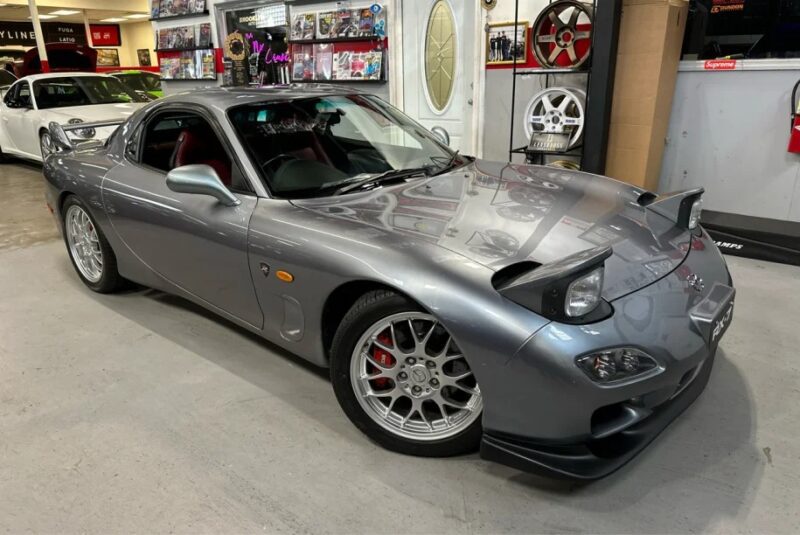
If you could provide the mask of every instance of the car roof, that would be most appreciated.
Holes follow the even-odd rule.
[[[19,79],[23,80],[35,81],[45,79],[73,77],[110,77],[102,73],[79,72],[55,72],[53,73],[46,73],[29,75]]]
[[[303,83],[259,88],[241,87],[209,87],[196,89],[171,95],[161,101],[166,102],[178,100],[190,103],[195,103],[211,107],[227,109],[239,105],[273,101],[283,101],[326,96],[358,94],[369,94],[349,87],[332,84],[323,84]]]

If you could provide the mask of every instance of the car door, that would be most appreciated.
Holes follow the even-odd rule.
[[[207,110],[183,105],[160,106],[141,122],[128,142],[124,161],[107,174],[103,184],[103,198],[106,210],[117,233],[134,254],[152,270],[171,283],[207,303],[257,328],[262,328],[263,318],[254,290],[247,257],[247,237],[249,221],[257,200],[230,146],[220,134],[221,130]],[[228,157],[231,166],[229,190],[242,202],[236,206],[225,206],[211,196],[173,192],[166,185],[167,172],[177,164],[204,163],[222,171],[218,161]],[[205,143],[181,162],[176,162],[176,147],[185,132],[194,132]]]
[[[27,116],[33,112],[30,86],[27,80],[21,80],[10,88],[3,99],[1,119],[2,123],[2,138],[0,138],[0,145],[5,152],[31,154],[26,148],[28,144],[27,139],[31,133],[26,131]]]

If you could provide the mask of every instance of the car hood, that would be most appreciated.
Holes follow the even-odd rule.
[[[58,122],[65,123],[72,119],[77,118],[87,122],[93,122],[122,119],[126,119],[136,111],[147,103],[118,103],[116,104],[102,104],[83,106],[77,106],[42,110],[44,117]]]
[[[608,300],[616,299],[652,283],[672,272],[685,258],[691,242],[691,233],[675,226],[672,221],[641,206],[637,201],[644,190],[605,177],[557,168],[476,161],[451,173],[360,193],[325,198],[294,201],[296,205],[333,218],[343,218],[426,240],[464,256],[495,271],[522,261],[546,264],[583,250],[610,245],[614,253],[605,263],[604,297]]]

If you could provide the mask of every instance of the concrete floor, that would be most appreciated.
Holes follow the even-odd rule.
[[[800,327],[800,268],[728,258],[738,288],[737,317],[725,337],[709,386],[697,402],[636,460],[612,477],[587,486],[554,482],[485,462],[475,455],[443,460],[408,458],[379,449],[357,431],[339,409],[324,372],[185,302],[150,290],[104,297],[84,289],[69,264],[62,241],[29,244],[55,234],[41,198],[41,179],[29,167],[0,166],[4,194],[0,204],[4,249],[0,252],[0,527],[9,532],[370,532],[591,532],[618,533],[759,532],[800,532]],[[28,210],[10,210],[15,198],[37,199]],[[14,232],[39,236],[31,240]]]

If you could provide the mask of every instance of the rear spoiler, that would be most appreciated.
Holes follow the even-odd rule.
[[[692,208],[695,203],[700,200],[704,192],[704,188],[701,187],[693,189],[669,193],[657,196],[649,192],[642,193],[637,200],[638,204],[672,221],[678,226],[682,228],[690,228],[690,220],[692,216]]]
[[[64,125],[54,122],[49,123],[48,128],[53,142],[59,150],[71,151],[77,149],[86,149],[98,147],[103,145],[104,141],[93,139],[77,139],[71,138],[66,134],[71,131],[111,127],[117,127],[125,122],[125,118],[116,120],[102,121],[87,123],[73,123]]]

